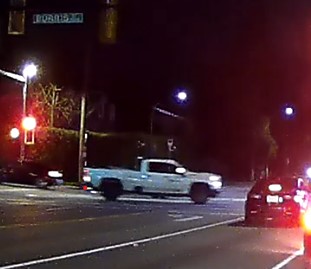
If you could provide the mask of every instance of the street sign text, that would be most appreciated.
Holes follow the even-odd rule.
[[[83,13],[48,13],[44,14],[34,14],[33,17],[33,24],[79,24],[83,23],[84,20]]]

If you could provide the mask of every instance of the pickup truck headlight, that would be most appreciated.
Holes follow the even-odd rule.
[[[213,181],[212,180],[211,185],[213,188],[213,189],[217,190],[215,189],[221,189],[222,187],[222,182],[220,181]]]
[[[221,179],[221,177],[219,176],[213,175],[209,177],[209,180],[212,181],[220,181]]]

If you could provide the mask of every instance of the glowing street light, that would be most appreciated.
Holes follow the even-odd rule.
[[[33,77],[37,74],[37,66],[32,63],[30,64],[25,65],[24,69],[23,70],[23,75],[25,79],[29,79]]]
[[[311,178],[311,167],[310,167],[306,169],[306,174],[308,178]]]
[[[186,91],[179,91],[176,96],[179,101],[184,102],[187,100],[188,96]]]
[[[285,108],[285,114],[288,116],[292,116],[294,114],[294,110],[293,107],[288,106],[288,107]]]
[[[19,129],[17,128],[12,128],[10,131],[10,137],[13,139],[17,139],[19,137],[20,133]]]

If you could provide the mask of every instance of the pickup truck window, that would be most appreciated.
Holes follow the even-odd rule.
[[[149,165],[149,172],[162,173],[175,173],[176,166],[172,164],[156,162],[150,162]]]

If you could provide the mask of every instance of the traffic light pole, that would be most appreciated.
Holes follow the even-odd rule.
[[[27,115],[27,97],[28,83],[28,79],[29,78],[25,77],[25,81],[23,87],[23,102],[22,119],[24,119]],[[23,127],[22,129],[22,133],[20,143],[20,160],[22,163],[25,159],[26,151],[25,143],[26,131]]]

